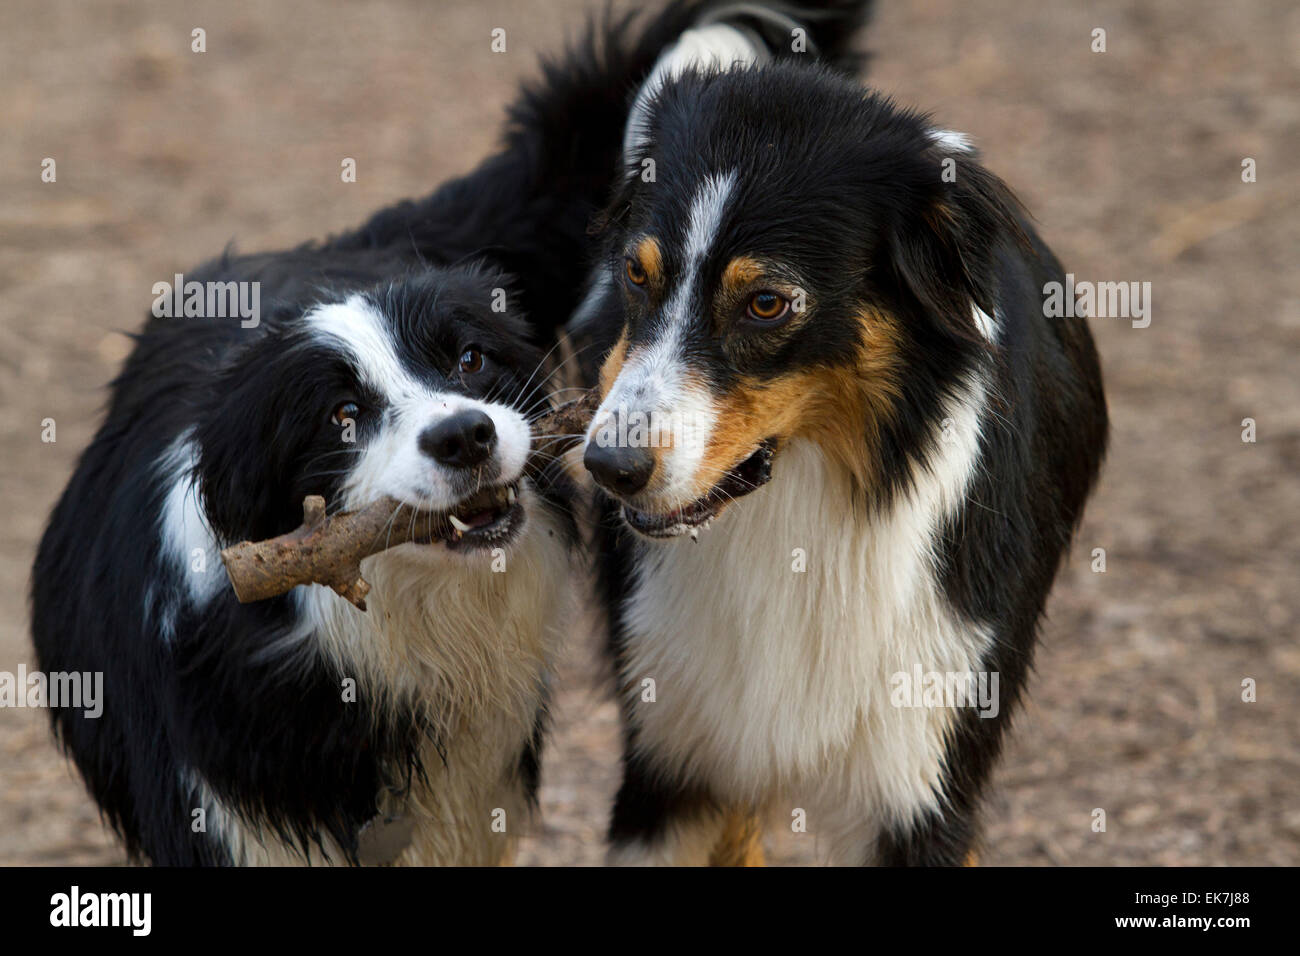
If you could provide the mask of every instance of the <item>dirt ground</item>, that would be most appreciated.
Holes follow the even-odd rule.
[[[1107,378],[1114,437],[1104,480],[1053,597],[1034,684],[988,809],[987,864],[1300,864],[1300,480],[1300,305],[1295,272],[1300,245],[1300,9],[1291,0],[1015,3],[1010,0],[884,0],[867,43],[876,53],[869,81],[977,140],[988,164],[1018,191],[1065,264],[1081,280],[1151,282],[1152,324],[1143,330],[1117,319],[1093,320]],[[25,596],[35,543],[57,494],[97,424],[108,383],[152,300],[151,286],[237,240],[243,251],[279,247],[349,227],[386,202],[422,193],[474,164],[494,144],[503,105],[541,52],[555,49],[595,0],[248,4],[46,0],[6,0],[0,13],[0,401],[0,671],[31,663]],[[595,864],[615,773],[616,718],[582,636],[576,637],[545,771],[540,831],[523,846],[522,863]],[[48,736],[44,713],[0,709],[0,864],[115,864],[123,857]],[[770,845],[774,862],[813,861],[816,835],[784,836]],[[489,52],[491,28],[507,29],[507,53]],[[357,183],[340,182],[341,158],[357,159]],[[192,28],[206,29],[207,53],[190,52]],[[57,160],[57,182],[41,183],[43,158]],[[57,442],[41,442],[44,418],[57,421]],[[1257,161],[1257,183],[1241,181],[1245,157]],[[1094,27],[1106,29],[1106,53],[1092,52]],[[1092,549],[1105,548],[1106,573],[1092,571]],[[1257,701],[1242,701],[1242,679],[1256,681]],[[1106,810],[1106,832],[1092,830],[1094,808]],[[1256,422],[1257,441],[1242,441],[1244,418]]]

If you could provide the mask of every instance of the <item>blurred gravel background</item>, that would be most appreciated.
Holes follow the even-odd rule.
[[[1300,9],[1290,0],[1014,3],[1009,0],[883,0],[871,34],[871,83],[975,138],[988,164],[1019,192],[1064,263],[1079,279],[1152,282],[1153,323],[1141,330],[1121,320],[1093,320],[1106,372],[1114,435],[1105,477],[1053,599],[1035,681],[989,807],[986,864],[1300,864],[1300,480],[1300,312],[1296,268],[1300,244]],[[45,0],[5,0],[0,18],[0,466],[0,671],[31,663],[25,598],[34,546],[50,507],[97,424],[108,383],[152,300],[151,285],[214,254],[233,238],[244,251],[281,247],[353,226],[379,207],[467,170],[491,149],[514,84],[576,29],[594,0],[247,4]],[[523,846],[521,863],[595,864],[615,774],[617,722],[585,635],[576,633],[545,773],[542,826]],[[50,738],[44,713],[0,709],[0,863],[114,864],[123,858]],[[815,860],[815,833],[771,839],[773,862]],[[490,53],[489,31],[507,28],[508,53]],[[357,158],[358,182],[340,183],[341,158]],[[57,159],[58,183],[40,182],[42,158]],[[189,52],[193,27],[207,30],[207,53]],[[39,441],[44,417],[57,419],[58,443]],[[1258,183],[1241,182],[1242,158],[1258,161]],[[1105,547],[1108,571],[1091,573],[1090,552]],[[1107,30],[1107,53],[1091,53],[1091,31]],[[1257,421],[1258,442],[1241,442],[1242,418]],[[1244,677],[1258,681],[1258,702],[1241,702]],[[1107,810],[1107,832],[1091,832],[1092,809]]]

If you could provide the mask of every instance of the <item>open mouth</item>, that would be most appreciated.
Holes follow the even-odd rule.
[[[440,512],[421,512],[414,520],[427,524],[427,530],[413,538],[413,542],[427,544],[442,541],[449,549],[464,551],[502,546],[514,538],[523,525],[524,509],[519,493],[519,481],[482,489],[463,499],[451,508]]]
[[[662,514],[643,512],[628,505],[624,505],[624,520],[636,531],[648,537],[665,538],[689,534],[694,537],[703,529],[731,502],[756,490],[771,479],[771,465],[775,451],[775,442],[770,439],[763,442],[754,453],[726,473],[720,481],[704,496],[684,506]]]

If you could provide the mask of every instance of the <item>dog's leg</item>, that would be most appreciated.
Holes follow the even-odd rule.
[[[941,814],[931,812],[924,815],[906,830],[887,830],[877,837],[870,862],[885,866],[946,866],[950,867],[978,865],[978,852],[976,848],[979,828],[977,815],[970,806],[958,808],[950,806]]]
[[[758,821],[752,814],[726,808],[703,788],[672,783],[650,768],[631,746],[624,762],[624,778],[616,798],[610,827],[608,861],[610,865],[649,866],[761,865]]]
[[[709,866],[732,867],[765,865],[761,840],[761,831],[757,817],[746,811],[722,811],[703,808],[689,814],[684,814],[662,822],[654,831],[612,841],[607,860],[611,866]]]
[[[761,867],[765,865],[761,836],[761,824],[757,815],[746,811],[734,810],[726,813],[722,833],[710,856],[709,866]]]

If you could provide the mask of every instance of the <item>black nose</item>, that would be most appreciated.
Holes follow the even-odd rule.
[[[584,464],[597,483],[611,492],[623,495],[632,495],[642,490],[648,483],[655,466],[654,455],[647,448],[610,445],[605,447],[592,440],[588,445],[584,455]]]
[[[453,414],[437,424],[425,429],[418,439],[420,450],[445,466],[459,468],[471,467],[480,464],[491,455],[496,443],[496,433],[492,417],[480,410],[468,410]]]

